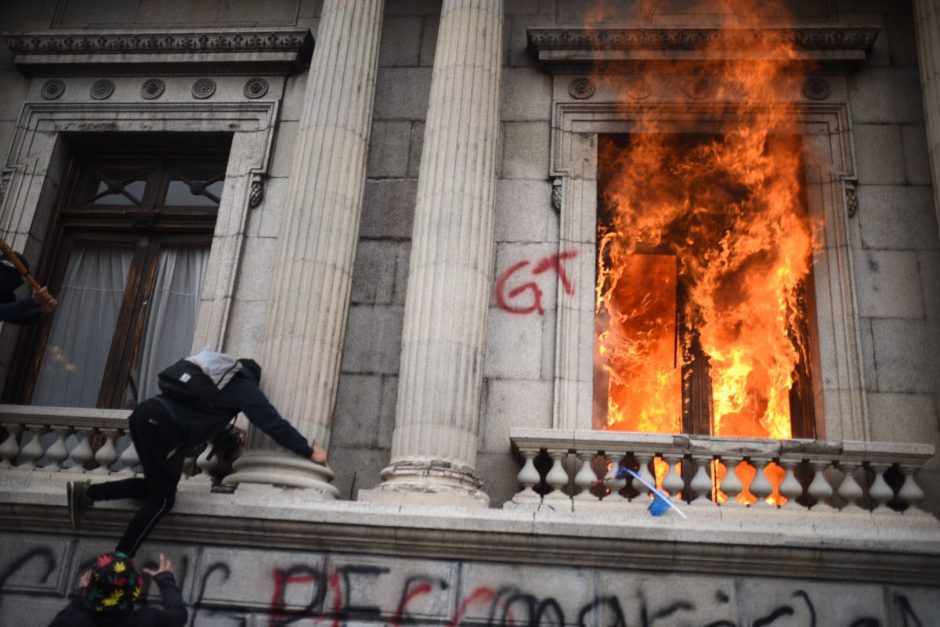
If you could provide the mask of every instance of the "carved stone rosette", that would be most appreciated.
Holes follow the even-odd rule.
[[[197,99],[207,99],[214,95],[216,89],[216,85],[215,81],[209,78],[200,78],[195,81],[192,87],[192,96]]]
[[[144,99],[151,100],[159,98],[165,92],[165,82],[157,78],[152,78],[147,80],[142,84],[141,91],[141,95]]]
[[[108,98],[114,93],[115,85],[113,81],[109,79],[98,79],[92,85],[89,94],[92,99],[99,100],[104,100]]]
[[[246,97],[250,99],[258,99],[266,95],[269,89],[269,84],[264,78],[256,77],[246,81],[243,92]]]
[[[50,79],[43,84],[41,91],[42,98],[48,100],[54,100],[59,98],[65,93],[65,83],[58,79]]]

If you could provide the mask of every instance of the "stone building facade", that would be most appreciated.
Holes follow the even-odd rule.
[[[139,558],[165,552],[175,560],[193,625],[382,624],[931,625],[940,610],[940,248],[940,4],[935,0],[799,0],[751,19],[721,3],[567,0],[107,0],[12,1],[0,7],[2,187],[0,233],[63,298],[57,316],[77,320],[72,329],[0,327],[0,458],[0,623],[46,625],[93,556],[112,546],[134,504],[97,505],[77,534],[67,525],[65,481],[130,476],[138,462],[126,432],[127,407],[145,394],[147,360],[162,346],[213,347],[262,362],[264,390],[299,431],[329,447],[328,467],[299,460],[253,430],[233,470],[221,478],[207,454],[191,461],[173,512],[162,521]],[[811,432],[791,440],[623,432],[597,428],[593,361],[601,141],[638,131],[651,114],[667,133],[720,132],[746,97],[727,93],[709,68],[743,58],[782,64],[787,70],[769,98],[800,131],[807,213],[820,228],[813,272],[814,369]],[[625,463],[653,482],[653,457],[684,468],[659,478],[686,515],[649,516],[646,490],[597,492],[603,464]],[[114,289],[83,283],[87,291],[115,292],[110,322],[66,309],[79,273],[77,251],[125,268]],[[733,476],[720,484],[729,501],[713,503],[718,458],[725,466],[782,467],[782,483],[752,482],[750,506],[738,506]],[[156,302],[194,276],[186,322],[154,327]],[[754,46],[768,37],[790,42],[785,54]],[[771,493],[788,497],[783,507],[763,502]]]

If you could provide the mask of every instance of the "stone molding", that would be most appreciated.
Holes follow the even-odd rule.
[[[775,522],[748,520],[747,513],[724,512],[714,518],[698,515],[691,520],[657,518],[655,524],[645,510],[636,518],[618,510],[610,512],[560,513],[544,507],[535,512],[507,510],[383,505],[359,502],[323,501],[304,490],[243,491],[241,487],[233,494],[208,494],[182,483],[174,509],[154,530],[151,541],[207,545],[256,547],[266,550],[346,550],[369,555],[610,569],[611,564],[638,564],[650,572],[740,576],[807,577],[833,581],[877,582],[904,585],[940,585],[940,549],[936,521],[930,517],[880,517],[869,514],[850,514],[851,524],[835,524],[839,516],[801,514],[774,516]],[[29,532],[73,536],[64,505],[64,483],[42,482],[43,471],[30,472],[30,488],[24,491],[20,472],[7,470],[0,486],[0,531],[16,533]],[[122,532],[135,506],[128,500],[97,504],[87,515],[81,534],[85,538],[114,538]]]
[[[14,55],[13,64],[27,75],[42,73],[71,74],[98,71],[105,67],[114,68],[122,73],[145,73],[155,66],[160,66],[163,74],[170,70],[206,74],[206,62],[216,66],[233,66],[242,71],[252,70],[283,74],[307,62],[314,46],[313,36],[307,28],[240,28],[242,29],[105,30],[6,32],[3,37]]]
[[[790,26],[741,27],[737,28],[695,27],[679,28],[635,27],[629,28],[533,27],[527,29],[529,51],[552,72],[580,72],[592,70],[600,63],[608,70],[614,67],[639,63],[662,62],[710,62],[734,59],[768,58],[759,54],[760,45],[777,42],[793,45],[796,50],[794,58],[780,54],[769,58],[825,64],[855,63],[864,61],[880,30],[878,26],[839,26],[806,25],[794,27]]]

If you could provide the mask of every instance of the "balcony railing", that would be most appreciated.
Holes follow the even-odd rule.
[[[128,411],[3,405],[0,408],[0,468],[29,471],[131,475],[140,471],[139,458],[128,431],[127,420]],[[184,460],[184,472],[187,477],[208,478],[218,470],[220,462],[207,448],[197,457]]]
[[[936,453],[932,445],[908,443],[802,440],[770,440],[614,432],[512,429],[511,442],[524,461],[517,478],[521,488],[506,507],[536,507],[544,505],[558,509],[619,510],[646,509],[650,502],[650,490],[634,478],[614,479],[619,465],[636,471],[643,480],[673,496],[676,505],[702,513],[706,508],[738,511],[753,510],[825,513],[866,513],[930,517],[917,506],[926,496],[915,480],[916,472]]]

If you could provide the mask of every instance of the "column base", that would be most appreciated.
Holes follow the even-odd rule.
[[[233,464],[234,472],[223,479],[222,485],[234,485],[252,483],[294,488],[301,488],[319,493],[324,500],[333,500],[339,495],[338,489],[330,483],[335,475],[329,468],[301,458],[294,454],[275,451],[250,451],[238,458]]]
[[[383,483],[373,489],[359,491],[357,501],[391,505],[413,505],[482,508],[489,508],[489,497],[482,489],[482,483],[476,476],[472,468],[454,466],[444,461],[425,462],[404,461],[394,463],[382,471]]]

